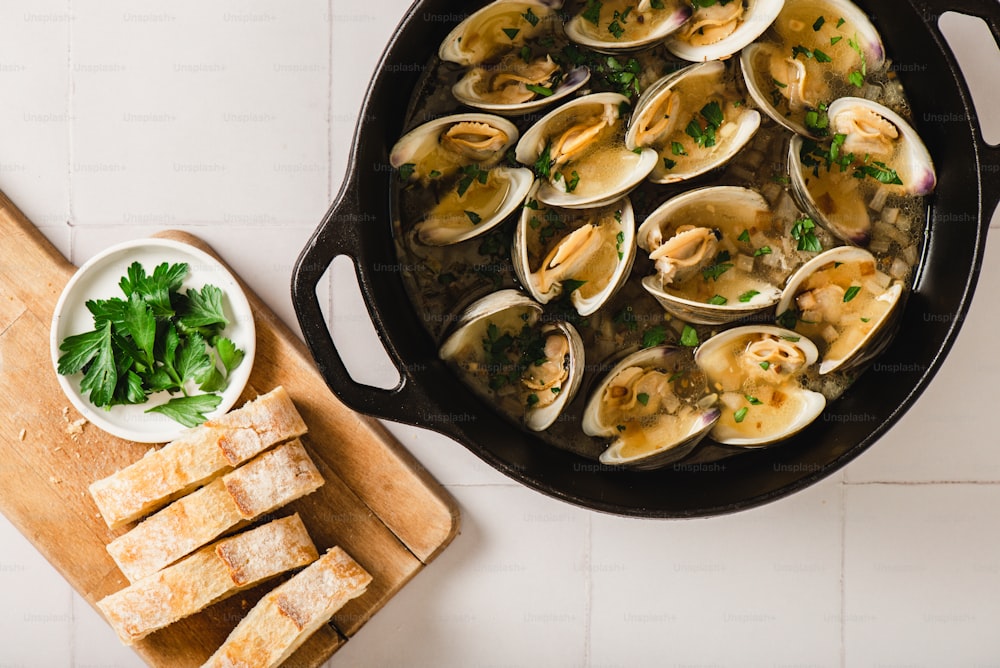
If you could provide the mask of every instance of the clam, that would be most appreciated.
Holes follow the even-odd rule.
[[[643,287],[654,296],[666,311],[685,321],[698,324],[718,325],[748,317],[773,307],[781,296],[772,255],[781,252],[780,234],[774,228],[770,207],[764,197],[754,190],[732,186],[717,186],[688,191],[665,202],[644,221],[637,232],[637,246],[648,252],[657,272],[643,279]]]
[[[863,12],[849,0],[787,0],[772,25],[771,38],[750,44],[741,53],[740,60],[749,93],[764,112],[777,122],[796,133],[817,138],[828,135],[827,107],[836,99],[858,93],[866,87],[869,75],[882,69],[885,64],[885,51],[879,34]]]
[[[542,306],[515,290],[503,290],[484,297],[471,305],[460,317],[453,332],[439,349],[439,356],[462,371],[478,392],[494,402],[513,406],[528,428],[535,431],[543,431],[552,425],[577,392],[584,371],[584,346],[579,334],[571,324],[564,322],[541,322]]]
[[[631,118],[625,140],[627,148],[649,147],[657,151],[659,158],[649,178],[654,183],[673,183],[698,176],[724,164],[740,151],[754,135],[760,126],[760,114],[743,104],[732,75],[727,73],[727,66],[719,60],[690,66],[667,76],[654,83],[639,99]]]
[[[625,126],[621,111],[628,106],[628,97],[615,93],[598,93],[577,98],[550,112],[526,131],[517,144],[516,159],[523,164],[533,166],[536,173],[545,179],[537,194],[538,200],[548,205],[566,208],[580,208],[600,206],[614,202],[639,184],[654,168],[658,159],[656,151],[645,148],[632,151],[624,145]]]
[[[828,112],[833,138],[825,143],[795,136],[789,144],[789,170],[792,181],[792,191],[801,207],[834,235],[852,244],[866,247],[870,241],[874,212],[868,204],[878,195],[880,199],[889,196],[919,196],[931,193],[937,182],[931,156],[916,131],[900,116],[885,106],[862,98],[846,97],[831,104]]]
[[[482,234],[497,225],[514,212],[523,201],[534,179],[529,169],[497,166],[507,151],[518,139],[518,130],[512,123],[500,117],[486,114],[460,114],[440,118],[421,125],[404,135],[391,150],[390,162],[399,172],[400,179],[412,186],[422,203],[415,205],[419,221],[414,228],[418,239],[423,243],[437,246],[457,243]]]
[[[784,0],[734,0],[725,3],[717,2],[704,6],[697,3],[692,16],[680,29],[670,35],[666,43],[667,48],[677,57],[694,62],[702,62],[727,58],[747,46],[767,30],[777,17],[784,4]]]
[[[565,30],[568,37],[575,42],[600,52],[624,52],[640,50],[663,41],[672,33],[682,27],[692,14],[690,3],[680,0],[639,0],[637,4],[629,0],[588,0],[584,8],[566,23]]]
[[[706,377],[709,389],[718,393],[721,415],[711,434],[712,439],[724,444],[738,446],[762,446],[788,438],[812,423],[822,412],[826,404],[825,395],[803,388],[800,377],[818,360],[818,350],[810,340],[790,330],[767,326],[745,326],[725,331],[705,341],[696,352],[694,360]]]
[[[541,204],[534,197],[541,182],[536,182],[523,209],[515,234],[511,256],[514,268],[521,283],[538,302],[545,304],[568,292],[570,301],[581,316],[590,316],[612,297],[628,278],[636,254],[634,214],[630,201],[624,198],[604,207],[575,210],[563,210]]]
[[[894,322],[903,300],[903,284],[879,270],[876,258],[864,249],[844,245],[823,253],[804,265],[790,278],[777,307],[779,323],[810,339],[818,346],[822,356],[819,373],[826,374],[839,369],[846,370],[859,366],[880,353],[890,341]]]
[[[714,406],[715,396],[704,391],[704,384],[693,367],[689,351],[665,346],[660,346],[639,351],[626,357],[613,368],[593,392],[583,415],[582,428],[587,435],[611,439],[611,443],[599,458],[602,463],[643,470],[655,469],[676,461],[689,454],[708,433],[719,418],[720,411]]]
[[[560,2],[498,0],[475,12],[453,29],[439,47],[439,56],[443,60],[466,66],[469,70],[452,88],[453,95],[459,102],[481,110],[504,115],[520,115],[538,110],[570,95],[588,82],[591,72],[584,66],[565,71],[550,53],[552,43],[562,30],[562,23],[555,10],[562,6]]]

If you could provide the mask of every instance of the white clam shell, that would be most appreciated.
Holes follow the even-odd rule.
[[[682,458],[691,452],[710,431],[720,416],[719,409],[713,406],[714,397],[709,394],[689,417],[689,424],[681,425],[683,432],[679,438],[670,442],[654,443],[650,449],[640,453],[626,454],[626,442],[614,425],[603,424],[600,417],[600,409],[603,396],[614,379],[623,371],[631,367],[669,369],[674,363],[675,356],[686,354],[679,349],[667,346],[659,346],[638,351],[626,357],[614,366],[592,393],[583,415],[582,428],[587,435],[604,437],[612,439],[610,444],[600,457],[601,463],[642,470],[659,468]]]
[[[712,431],[711,437],[722,444],[745,447],[759,447],[787,439],[811,424],[824,410],[826,403],[825,395],[802,388],[794,378],[777,386],[786,398],[778,407],[767,404],[756,405],[743,396],[746,420],[736,423],[736,411],[723,405],[721,418]],[[696,364],[706,373],[710,386],[721,382],[724,377],[734,375],[735,349],[742,349],[754,341],[770,338],[783,340],[801,352],[805,361],[804,369],[815,364],[818,359],[818,350],[810,340],[792,331],[777,327],[753,325],[727,330],[705,341],[697,350],[695,356]],[[739,388],[746,387],[747,378],[741,375],[735,384]],[[756,424],[760,425],[756,434],[748,434]],[[733,424],[729,421],[727,413],[733,414]],[[760,388],[762,384],[759,380],[756,387]]]
[[[764,40],[747,45],[740,53],[740,63],[748,91],[758,106],[777,123],[798,134],[820,138],[820,134],[806,126],[804,119],[807,110],[818,111],[819,103],[829,103],[832,97],[846,96],[848,92],[835,93],[828,87],[831,80],[837,81],[844,91],[861,90],[847,81],[851,72],[833,69],[840,63],[846,62],[844,54],[854,54],[850,45],[856,38],[858,47],[864,54],[865,68],[869,73],[881,69],[885,63],[885,49],[878,31],[860,8],[847,0],[787,0],[773,23],[774,32],[795,36],[782,41]],[[771,58],[773,53],[779,53],[796,64],[809,80],[822,82],[826,93],[816,100],[805,99],[803,108],[787,113],[776,107],[775,101],[796,86],[793,82],[781,81],[780,86],[769,67],[764,71],[762,60]],[[802,46],[821,49],[831,59],[821,64],[818,59],[794,54],[793,49]],[[820,33],[813,28],[816,17],[823,17],[825,30],[838,30],[834,38],[817,39]],[[834,28],[841,19],[846,22],[842,30]],[[831,44],[831,39],[838,39],[836,44]],[[792,18],[799,16],[810,18]]]
[[[629,150],[622,141],[613,143],[601,151],[612,151],[614,155],[604,156],[603,166],[595,177],[583,179],[574,192],[568,192],[555,186],[549,181],[545,181],[538,190],[538,199],[548,205],[566,208],[586,208],[606,205],[620,198],[640,184],[654,168],[658,158],[656,151],[649,149],[643,149],[637,153]],[[619,113],[621,106],[629,102],[628,98],[618,93],[598,93],[577,98],[546,114],[524,133],[516,146],[516,159],[523,164],[531,166],[535,164],[552,140],[556,123],[565,121],[575,115],[606,114],[615,118],[615,127],[624,122]],[[587,156],[574,164],[580,165],[583,161],[593,160],[593,156]]]
[[[657,10],[646,9],[653,27],[640,36],[634,38],[629,35],[630,27],[635,25],[634,19],[618,24],[625,28],[621,38],[616,38],[609,28],[611,28],[614,6],[604,6],[601,11],[599,25],[593,27],[584,16],[586,8],[574,16],[566,23],[565,30],[568,37],[575,42],[599,52],[610,53],[628,52],[640,50],[662,42],[683,25],[691,17],[692,9],[688,3],[677,0],[663,0],[665,5],[663,9]],[[648,0],[640,1],[639,5],[649,4]],[[636,5],[630,5],[637,12]],[[624,4],[621,9],[626,9]]]
[[[553,89],[552,95],[521,103],[511,104],[495,103],[483,99],[476,89],[480,74],[475,70],[471,70],[453,86],[452,92],[456,99],[463,104],[491,113],[507,116],[518,116],[536,112],[546,107],[564,100],[585,86],[590,79],[591,74],[589,69],[585,67],[578,67],[569,71],[559,85]]]
[[[481,355],[483,333],[490,322],[513,333],[524,325],[537,326],[544,310],[538,303],[516,290],[506,289],[488,295],[471,304],[460,316],[453,331],[439,348],[439,356],[442,360],[459,362],[470,351]],[[523,418],[526,426],[535,431],[542,431],[552,425],[565,408],[573,399],[581,384],[585,365],[583,341],[575,328],[569,323],[559,321],[542,325],[542,333],[557,331],[567,338],[569,345],[569,374],[553,402],[536,408],[526,406]],[[476,389],[485,393],[485,388]]]
[[[509,16],[510,28],[515,29],[522,29],[520,18],[529,8],[547,14],[552,10],[561,8],[563,0],[496,0],[468,16],[450,31],[439,47],[438,53],[441,60],[468,66],[478,65],[482,60],[477,53],[465,46],[463,38],[469,32],[494,21],[502,21],[505,14]],[[500,33],[499,22],[494,31]],[[524,28],[529,27],[525,23]]]
[[[470,220],[468,225],[442,227],[436,226],[429,220],[417,224],[418,239],[429,245],[447,245],[461,242],[485,233],[514,213],[523,201],[533,182],[533,176],[530,170],[522,168],[494,167],[491,171],[491,177],[507,182],[507,189],[501,205],[493,212],[472,211],[481,215],[480,222],[473,224]],[[456,124],[466,122],[487,124],[503,131],[508,137],[507,141],[490,160],[497,162],[518,139],[519,132],[516,126],[506,119],[493,115],[477,113],[468,113],[445,116],[425,123],[411,130],[398,140],[390,154],[390,164],[397,169],[408,163],[418,163],[438,146],[442,134]],[[473,164],[477,161],[469,159],[468,164]]]
[[[720,60],[692,65],[664,77],[650,86],[640,97],[632,114],[625,141],[627,149],[635,149],[638,145],[638,136],[642,120],[658,106],[665,95],[676,95],[680,107],[671,120],[671,129],[664,134],[684,133],[685,124],[701,110],[707,99],[688,99],[692,88],[697,90],[699,86],[721,91],[727,67]],[[680,182],[702,175],[727,163],[751,140],[760,127],[761,117],[759,112],[744,105],[735,110],[727,109],[725,113],[729,116],[726,122],[734,124],[735,130],[719,137],[716,144],[709,148],[698,148],[697,152],[708,154],[700,160],[691,160],[674,156],[669,142],[664,138],[663,146],[656,147],[659,158],[649,178],[651,182],[664,184]],[[664,158],[678,161],[679,165],[667,170]]]
[[[693,62],[701,62],[724,59],[736,53],[754,41],[769,28],[779,14],[784,5],[784,0],[746,0],[744,14],[735,30],[723,38],[713,43],[701,45],[693,44],[680,35],[684,29],[671,34],[665,43],[667,47],[676,57]],[[700,15],[704,10],[696,8],[689,22],[697,24]]]
[[[612,224],[622,236],[616,247],[621,255],[614,264],[614,271],[605,278],[605,286],[597,293],[587,296],[579,289],[570,294],[570,301],[580,316],[589,316],[601,308],[627,281],[636,255],[634,212],[631,203],[626,197],[603,208],[581,210],[576,218],[589,214],[605,218],[604,224]],[[516,273],[521,283],[538,302],[546,304],[560,296],[563,290],[561,282],[553,285],[548,291],[543,290],[539,280],[540,269],[532,273],[529,258],[528,238],[532,231],[532,218],[538,216],[537,212],[525,206],[522,211],[513,242],[511,258]],[[528,203],[532,200],[542,182],[537,181],[528,195]],[[562,218],[569,217],[571,210],[556,212]],[[608,249],[606,245],[596,249],[596,253],[606,253]],[[620,215],[614,216],[615,210],[620,211]],[[561,241],[568,235],[559,235]],[[613,223],[606,220],[610,217]]]
[[[669,231],[674,225],[688,217],[687,211],[711,207],[718,212],[714,227],[725,237],[735,241],[742,231],[756,225],[758,216],[770,214],[770,206],[762,195],[754,190],[733,186],[713,186],[689,191],[670,199],[649,215],[637,231],[637,245],[644,250],[651,252],[656,246],[655,238],[669,238]],[[781,297],[781,289],[757,279],[733,286],[734,292],[725,305],[715,305],[686,298],[678,294],[682,286],[671,292],[663,288],[657,274],[643,279],[643,288],[653,296],[667,312],[681,319],[695,324],[720,325],[749,317],[773,307]],[[746,302],[739,302],[738,295],[754,289],[759,293]],[[690,280],[702,280],[699,276]]]
[[[851,325],[840,326],[842,337],[848,327],[868,329],[867,333],[857,338],[854,344],[835,352],[821,339],[817,343],[824,346],[823,355],[819,369],[821,375],[858,366],[880,353],[889,341],[892,325],[902,304],[904,291],[902,283],[892,280],[874,300],[885,306],[883,312],[866,323],[859,318]],[[843,265],[855,263],[876,263],[875,257],[866,250],[850,246],[842,246],[824,252],[805,264],[789,279],[776,309],[779,318],[795,306],[795,300],[803,291],[803,285],[816,272],[837,264]]]

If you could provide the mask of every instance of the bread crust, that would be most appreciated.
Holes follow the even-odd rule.
[[[329,620],[335,612],[350,600],[362,594],[373,578],[340,547],[334,547],[312,564],[262,598],[233,631],[223,644],[202,668],[271,668],[283,662],[313,633]]]
[[[202,610],[209,605],[278,574],[310,563],[318,558],[318,553],[299,516],[295,514],[221,540],[199,550],[175,564],[153,574],[99,601],[97,606],[125,644],[130,645],[159,629]]]
[[[249,402],[242,407],[188,431],[178,439],[157,450],[153,450],[137,462],[91,485],[90,492],[109,528],[118,528],[151,512],[190,492],[280,442],[303,435],[307,428],[285,389],[279,386],[269,393]]]
[[[238,468],[192,493],[175,501],[146,519],[108,545],[107,550],[129,580],[135,582],[165,567],[215,539],[243,522],[256,519],[318,489],[325,482],[298,438],[257,456]]]

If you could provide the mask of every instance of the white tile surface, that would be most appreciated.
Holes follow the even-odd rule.
[[[956,347],[929,390],[897,428],[841,474],[790,498],[739,515],[691,522],[641,522],[583,512],[519,487],[443,436],[394,424],[388,428],[459,499],[464,533],[332,659],[329,666],[621,666],[995,666],[1000,653],[993,631],[1000,621],[1000,546],[995,538],[1000,485],[943,484],[939,481],[1000,481],[1000,460],[990,425],[997,393],[979,372],[998,369],[990,351],[999,321],[993,306],[1000,287],[1000,242],[991,237],[982,282]],[[0,5],[0,79],[6,98],[0,110],[0,185],[58,247],[78,263],[112,243],[178,226],[211,243],[283,320],[296,328],[288,288],[292,264],[342,182],[359,106],[383,48],[410,0],[360,4],[340,0],[175,2],[8,0]],[[139,666],[139,661],[14,528],[0,517],[0,592],[8,603],[0,617],[0,666]],[[351,334],[362,322],[362,308],[346,299],[336,276],[320,288],[332,325]],[[355,354],[380,374],[391,370],[368,347]],[[995,68],[982,61],[976,65],[994,82]],[[957,21],[958,35],[971,35],[971,23]]]

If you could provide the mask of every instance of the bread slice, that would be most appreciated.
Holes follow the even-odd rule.
[[[318,553],[303,524],[296,514],[216,542],[196,552],[177,563],[100,600],[97,605],[124,643],[130,645],[157,630],[203,609],[213,603],[285,571],[308,564],[318,558]]]
[[[325,482],[298,438],[262,454],[242,466],[162,509],[110,543],[106,548],[129,581],[134,582],[156,572],[215,539],[241,522],[253,520],[319,488]]]
[[[280,387],[252,401],[240,408],[188,431],[181,437],[158,450],[152,451],[137,462],[91,485],[90,491],[109,528],[117,528],[165,505],[278,443],[305,434],[307,428],[286,391]]]
[[[231,633],[224,643],[205,664],[202,668],[270,668],[283,662],[313,633],[349,600],[362,594],[373,578],[339,547],[334,547],[309,566],[262,598]]]

